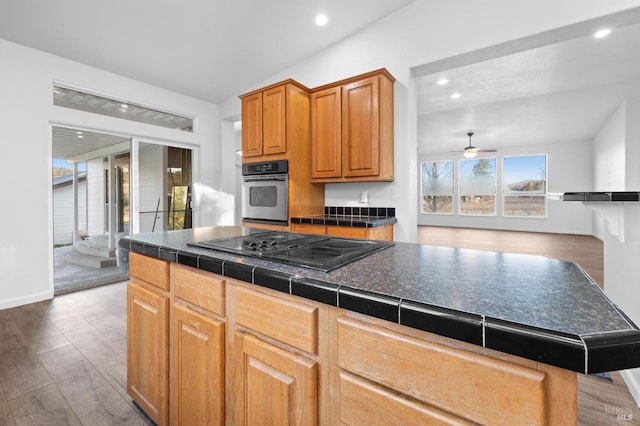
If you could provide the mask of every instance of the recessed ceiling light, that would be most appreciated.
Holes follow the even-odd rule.
[[[128,107],[128,105],[126,104],[121,104],[121,106],[123,109],[127,109]]]
[[[598,30],[598,31],[594,33],[594,37],[597,38],[603,38],[610,34],[611,30],[612,29],[606,28],[604,29]]]
[[[81,131],[76,131],[77,136],[78,135],[82,135],[84,133]]]
[[[328,17],[324,14],[318,14],[315,19],[315,22],[317,26],[325,26],[328,22]]]
[[[85,137],[81,134],[79,134],[78,133],[77,138],[83,138]]]
[[[452,96],[449,96],[453,99],[457,99],[461,97],[461,94],[458,92],[456,92],[450,95]]]
[[[437,84],[442,86],[448,84],[450,80],[446,78],[443,77],[437,81]]]

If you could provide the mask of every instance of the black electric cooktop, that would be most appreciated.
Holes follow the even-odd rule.
[[[333,237],[329,236],[272,231],[262,233],[198,242],[187,244],[192,246],[252,257],[328,272],[393,245],[389,242]]]

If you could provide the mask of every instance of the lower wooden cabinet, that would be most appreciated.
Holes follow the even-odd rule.
[[[369,228],[359,227],[324,225],[302,224],[292,224],[292,232],[326,235],[353,238],[369,239],[374,240],[393,241],[393,225],[391,224]]]
[[[318,383],[317,362],[268,343],[248,333],[236,332],[234,340],[234,347],[236,363],[236,388],[235,425],[314,425],[318,424]]]
[[[159,425],[243,425],[266,424],[313,425],[319,424],[364,425],[412,424],[446,425],[485,424],[527,424],[538,425],[575,424],[577,416],[577,380],[576,373],[367,316],[181,265],[171,264],[171,279],[169,292],[139,279],[136,269],[131,270],[132,280],[128,287],[128,391],[136,403]]]
[[[149,290],[138,284],[130,283],[127,290],[128,306],[127,328],[128,336],[127,371],[128,393],[155,423],[159,425],[168,425],[168,394],[169,326],[169,298],[164,295]]]
[[[225,365],[224,361],[225,323],[208,317],[179,304],[173,304],[171,308],[170,389],[170,415],[172,425],[225,425],[225,420]]]

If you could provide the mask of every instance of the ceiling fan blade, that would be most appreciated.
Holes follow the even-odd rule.
[[[472,151],[478,153],[496,152],[498,151],[494,149],[476,149]]]

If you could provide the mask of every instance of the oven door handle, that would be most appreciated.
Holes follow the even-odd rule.
[[[288,176],[284,175],[260,175],[258,176],[244,176],[243,179],[244,182],[259,181],[286,181]]]

